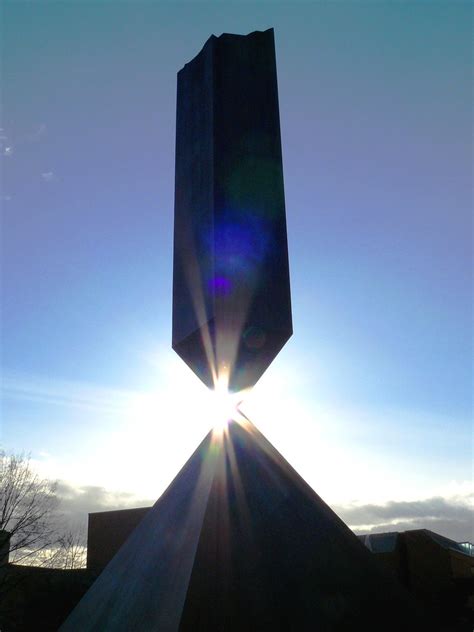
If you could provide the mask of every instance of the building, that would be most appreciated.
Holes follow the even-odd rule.
[[[390,570],[405,587],[422,603],[424,608],[434,611],[447,630],[472,631],[474,622],[474,546],[470,543],[459,543],[427,529],[418,529],[402,532],[391,532],[357,536],[386,568]],[[88,568],[98,571],[104,568],[141,519],[146,515],[150,508],[139,508],[114,511],[89,513],[88,547]]]
[[[89,513],[87,569],[74,570],[48,569],[9,564],[6,544],[9,535],[1,533],[3,562],[0,566],[0,631],[5,632],[49,632],[56,629],[76,604],[137,525],[148,512],[150,507]],[[472,632],[474,619],[474,546],[469,543],[458,543],[429,530],[420,529],[401,532],[392,532],[357,536],[380,562],[394,574],[426,608],[434,611],[443,625],[443,629],[455,632]]]

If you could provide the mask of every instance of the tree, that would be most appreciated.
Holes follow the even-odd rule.
[[[10,545],[10,561],[17,563],[31,563],[43,551],[57,548],[59,538],[55,524],[55,513],[59,503],[56,493],[56,483],[40,478],[32,469],[29,456],[24,454],[10,454],[0,451],[0,530],[6,530],[11,534]]]
[[[56,552],[52,558],[50,565],[57,568],[68,569],[73,569],[84,568],[86,564],[86,548],[83,541],[83,534],[81,530],[77,528],[71,528],[59,536]]]

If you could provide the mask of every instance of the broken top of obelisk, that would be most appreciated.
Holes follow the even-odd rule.
[[[244,36],[224,34],[219,37],[211,36],[199,54],[178,73],[176,151],[173,302],[173,348],[207,386],[213,388],[222,380],[231,391],[237,391],[254,385],[292,334],[288,255],[275,52],[273,29]]]

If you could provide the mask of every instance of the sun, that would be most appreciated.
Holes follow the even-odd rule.
[[[214,429],[222,431],[226,429],[229,422],[233,420],[238,420],[240,414],[238,409],[243,397],[243,392],[234,393],[228,390],[228,375],[225,373],[220,375],[216,381],[215,388],[211,391],[209,391],[210,397],[209,407],[211,415],[211,421]]]

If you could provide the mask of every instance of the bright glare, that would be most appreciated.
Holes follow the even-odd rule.
[[[54,462],[49,459],[50,469],[43,474],[53,479],[63,478],[81,485],[99,485],[109,490],[130,491],[139,495],[138,501],[130,498],[131,503],[144,503],[147,498],[154,501],[158,497],[213,427],[217,436],[223,435],[230,419],[242,421],[239,404],[250,392],[232,393],[228,392],[228,380],[224,379],[225,371],[221,370],[214,390],[208,389],[171,350],[169,360],[143,391],[112,391],[97,398],[96,426],[105,430],[97,430],[94,441],[89,444],[87,456],[76,462],[58,459]],[[108,445],[107,468],[103,467],[103,443]]]
[[[228,391],[228,376],[225,374],[218,379],[214,390],[209,392],[210,396],[210,400],[209,405],[212,423],[215,430],[224,430],[227,426],[228,422],[234,419],[238,416],[238,406],[242,398],[241,393],[233,393]]]
[[[303,477],[325,500],[341,505],[358,501],[377,503],[407,499],[407,488],[411,500],[439,495],[465,495],[461,480],[453,482],[454,487],[439,487],[423,480],[411,481],[409,472],[395,476],[399,462],[383,453],[373,455],[373,431],[379,422],[378,413],[356,409],[319,406],[307,399],[308,395],[301,387],[302,375],[296,371],[272,370],[271,376],[262,378],[256,388],[235,394],[228,393],[226,381],[219,382],[215,391],[206,388],[173,351],[160,352],[160,369],[144,391],[133,391],[90,388],[81,384],[53,383],[41,387],[49,399],[66,403],[71,417],[84,425],[84,446],[73,446],[62,454],[38,456],[34,464],[42,477],[66,480],[82,492],[88,485],[93,489],[105,488],[110,509],[127,506],[144,506],[155,501],[173,479],[214,425],[216,436],[223,435],[229,419],[243,420],[245,414]],[[360,467],[370,461],[382,475],[373,478],[373,469]],[[397,429],[399,412],[395,411],[391,427]],[[91,416],[84,416],[84,401]],[[344,468],[338,468],[335,460],[344,463]],[[466,481],[467,489],[471,489],[472,481]],[[394,430],[393,436],[398,440],[399,434]],[[104,458],[104,445],[108,449]],[[402,433],[400,440],[407,440]]]

